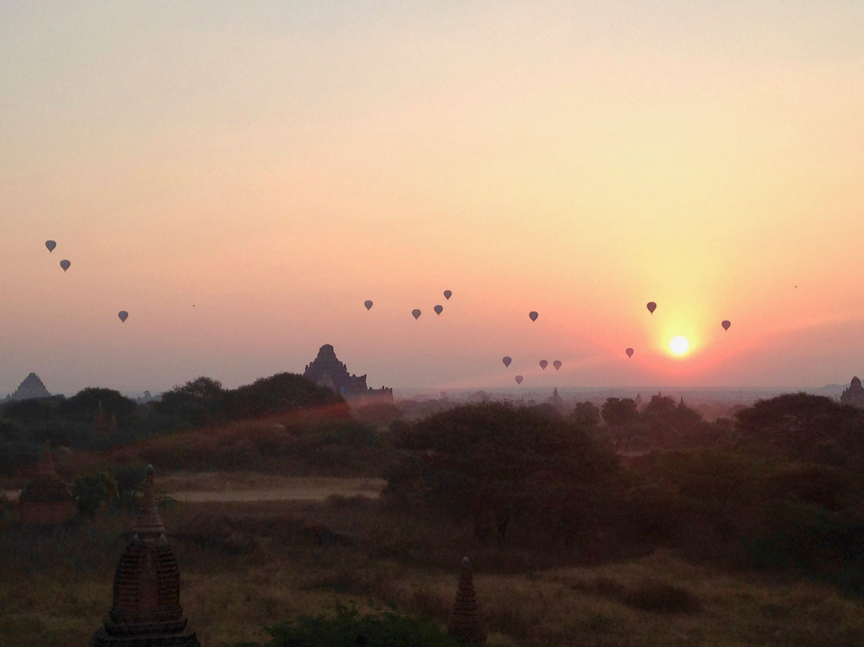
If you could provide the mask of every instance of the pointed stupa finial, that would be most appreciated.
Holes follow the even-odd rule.
[[[156,535],[163,534],[165,529],[158,511],[155,494],[154,477],[154,471],[152,465],[148,465],[146,469],[146,477],[142,499],[140,512],[133,528],[134,532],[140,535]]]
[[[473,575],[470,560],[466,557],[462,559],[459,583],[455,602],[448,626],[448,633],[467,645],[486,645],[487,633],[480,606],[477,600],[473,582]]]

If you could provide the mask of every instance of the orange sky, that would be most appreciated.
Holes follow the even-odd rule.
[[[521,2],[345,3],[320,0],[308,3],[89,3],[0,7],[0,394],[11,391],[32,370],[55,392],[72,393],[90,384],[156,392],[204,373],[234,385],[282,370],[301,372],[324,342],[375,387],[509,386],[518,371],[529,385],[821,385],[864,373],[864,125],[864,4],[857,2]],[[690,338],[692,351],[684,358],[672,358],[665,347],[676,333]],[[542,359],[565,361],[560,373],[536,365]],[[52,255],[42,245],[49,237],[59,243]],[[650,299],[660,304],[652,317],[644,307]],[[131,314],[125,325],[115,315],[122,308]],[[58,264],[64,257],[73,263],[65,275]]]

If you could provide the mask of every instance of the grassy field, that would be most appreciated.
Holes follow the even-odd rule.
[[[864,645],[864,600],[843,598],[832,588],[813,583],[746,573],[735,573],[689,564],[667,552],[658,552],[625,562],[579,567],[579,555],[557,556],[477,546],[468,526],[454,528],[430,518],[409,518],[387,510],[376,500],[336,496],[323,502],[179,503],[162,512],[181,568],[181,601],[203,645],[211,647],[264,638],[263,627],[303,613],[316,613],[332,607],[336,601],[354,600],[363,608],[392,605],[403,612],[431,617],[444,625],[454,598],[460,560],[466,553],[474,561],[476,586],[490,623],[490,642],[501,645],[663,646],[706,645],[751,647],[777,645],[850,647]],[[27,531],[7,521],[0,529],[0,644],[9,647],[36,645],[83,646],[109,610],[114,569],[124,544],[121,533],[132,525],[129,515],[104,513],[75,527],[48,533]]]

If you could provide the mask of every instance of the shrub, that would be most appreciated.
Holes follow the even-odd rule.
[[[74,483],[72,489],[72,494],[79,512],[83,516],[92,517],[104,502],[114,499],[117,495],[117,482],[109,472],[101,472],[95,475],[79,477]]]
[[[392,611],[380,613],[361,615],[356,607],[339,604],[335,608],[335,616],[302,616],[296,620],[269,627],[266,632],[271,636],[270,642],[264,644],[242,643],[236,647],[455,647],[461,647],[461,643],[445,633],[431,621],[400,615]]]

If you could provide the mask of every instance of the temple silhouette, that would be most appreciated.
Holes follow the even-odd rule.
[[[303,377],[318,385],[327,387],[337,392],[347,400],[367,400],[393,402],[393,392],[392,388],[383,387],[377,390],[367,386],[367,375],[358,376],[349,373],[345,364],[339,361],[335,354],[334,347],[328,343],[321,347],[315,360],[305,367]]]
[[[846,404],[860,408],[864,408],[864,388],[859,378],[856,376],[852,378],[850,386],[844,390],[840,397],[840,401],[842,404]]]
[[[21,383],[14,393],[6,397],[6,399],[16,401],[40,398],[49,398],[53,396],[46,388],[41,380],[35,373],[31,372]]]

